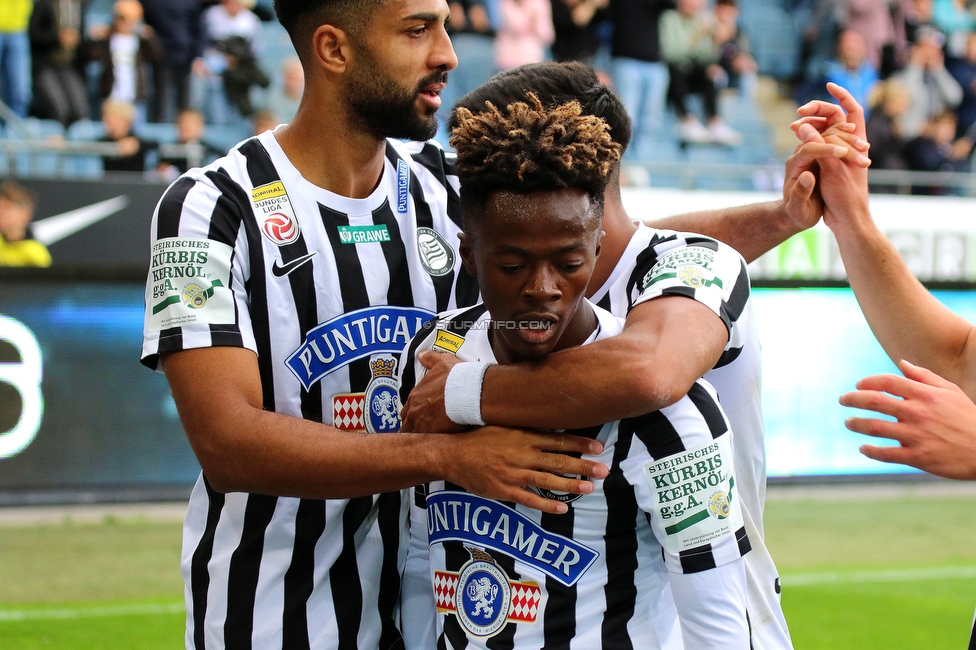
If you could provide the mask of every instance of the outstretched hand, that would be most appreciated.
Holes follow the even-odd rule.
[[[857,383],[857,391],[840,396],[840,404],[878,412],[896,418],[896,422],[872,418],[852,417],[845,422],[847,429],[870,436],[897,440],[901,446],[863,445],[859,450],[867,457],[884,462],[905,464],[946,478],[976,480],[976,405],[959,387],[930,371],[903,360],[898,365],[904,376],[882,375],[868,377]]]
[[[608,468],[600,463],[575,457],[571,454],[599,455],[603,449],[602,444],[592,439],[558,433],[536,433],[503,427],[487,426],[464,433],[450,435],[459,443],[450,466],[444,473],[447,480],[483,497],[504,501],[510,501],[548,513],[561,514],[569,510],[566,503],[545,498],[531,488],[549,491],[588,494],[593,491],[593,483],[581,477],[604,478],[609,474]]]

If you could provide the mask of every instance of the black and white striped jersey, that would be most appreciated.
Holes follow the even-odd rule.
[[[593,437],[605,444],[603,453],[591,458],[610,467],[608,478],[594,481],[594,492],[584,496],[543,492],[570,505],[566,515],[547,515],[519,505],[485,499],[442,481],[415,488],[411,513],[411,546],[404,578],[403,629],[408,648],[430,647],[447,648],[674,648],[676,635],[694,640],[695,648],[748,648],[743,556],[750,548],[740,514],[728,423],[710,386],[702,380],[677,404],[656,412],[570,433]],[[424,368],[414,359],[418,351],[430,349],[453,352],[463,361],[496,362],[488,338],[490,317],[481,306],[442,315],[413,340],[402,361],[401,398],[404,402]],[[594,306],[600,323],[590,341],[620,333],[623,321]],[[431,593],[436,607],[436,631],[429,626]],[[675,606],[680,619],[680,633],[675,626]]]
[[[746,267],[740,256],[727,246],[703,236],[655,229],[640,225],[610,277],[591,299],[618,317],[624,317],[635,304],[662,295],[688,295],[710,306],[730,329],[730,341],[719,363],[705,377],[715,388],[733,431],[737,483],[744,521],[752,547],[745,559],[748,581],[748,604],[753,646],[757,650],[781,650],[793,647],[780,602],[779,574],[764,542],[763,517],[766,482],[766,467],[761,399],[761,368],[759,335],[754,317]],[[688,253],[687,248],[700,248],[696,253]]]
[[[143,363],[157,369],[160,354],[210,346],[240,346],[257,354],[265,409],[354,431],[388,432],[399,429],[394,376],[400,351],[435,313],[476,302],[477,282],[463,271],[454,247],[459,229],[458,185],[447,157],[437,145],[389,142],[382,179],[370,197],[352,200],[311,185],[288,160],[271,132],[248,140],[207,168],[192,170],[173,183],[159,202],[152,224],[152,261],[147,285]],[[400,641],[396,624],[406,513],[401,493],[345,500],[322,501],[213,491],[202,474],[192,493],[184,529],[182,568],[187,588],[187,646],[198,648],[392,648]]]

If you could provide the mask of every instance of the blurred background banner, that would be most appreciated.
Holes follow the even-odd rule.
[[[100,282],[15,278],[0,275],[0,504],[119,499],[163,499],[185,496],[200,470],[184,434],[164,377],[141,366],[138,360],[142,337],[143,286],[134,282]],[[39,379],[41,413],[31,409]],[[40,350],[40,368],[32,352]]]
[[[150,234],[150,218],[168,183],[163,181],[135,178],[115,180],[94,181],[59,179],[20,179],[20,184],[36,193],[39,198],[32,226],[34,237],[49,248],[54,265],[66,265],[102,268],[136,267],[148,270],[148,245]]]

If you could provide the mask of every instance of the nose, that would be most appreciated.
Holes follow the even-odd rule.
[[[528,279],[524,287],[523,292],[524,297],[538,303],[544,303],[560,300],[562,293],[558,281],[558,277],[553,269],[546,265],[535,270]]]
[[[458,59],[452,45],[449,35],[443,25],[439,29],[431,55],[429,63],[432,69],[441,69],[448,71],[455,69],[458,64]]]

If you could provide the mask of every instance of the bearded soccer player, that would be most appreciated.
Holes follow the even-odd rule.
[[[443,153],[434,145],[404,145],[387,137],[425,140],[433,135],[440,91],[456,60],[444,26],[450,13],[444,0],[278,0],[275,11],[295,43],[306,75],[306,92],[296,117],[289,125],[248,140],[212,165],[187,172],[166,191],[153,217],[151,270],[147,288],[143,363],[165,372],[186,431],[203,471],[192,493],[185,522],[182,570],[186,586],[187,648],[392,648],[402,643],[396,622],[407,509],[398,489],[442,478],[482,494],[556,512],[567,506],[522,489],[528,485],[576,493],[593,489],[588,482],[557,477],[552,471],[601,477],[607,470],[594,462],[544,450],[598,453],[602,446],[589,439],[491,428],[459,436],[361,434],[397,430],[392,381],[396,356],[426,320],[439,311],[474,303],[477,283],[460,268],[455,244],[459,230],[457,182]]]
[[[733,475],[732,433],[710,386],[702,381],[693,383],[685,396],[664,409],[577,431],[603,442],[604,453],[592,458],[610,466],[610,475],[585,496],[560,495],[570,508],[562,515],[542,515],[519,506],[477,497],[446,480],[416,488],[411,550],[404,587],[404,635],[409,648],[673,647],[678,635],[690,649],[749,649],[743,554],[749,551]],[[621,153],[602,119],[582,115],[578,102],[545,108],[531,92],[525,101],[488,109],[476,116],[460,107],[451,143],[457,150],[464,232],[459,249],[466,268],[477,276],[484,304],[441,314],[416,337],[402,360],[401,399],[406,399],[423,367],[414,358],[419,350],[447,351],[474,366],[542,361],[552,352],[587,345],[619,334],[624,321],[583,299],[601,247],[603,188]],[[740,279],[741,258],[729,248],[715,247],[705,285],[734,285]],[[633,293],[643,301],[677,286],[666,268]],[[686,272],[700,272],[700,257],[691,244],[678,244]],[[436,631],[423,610],[436,597]],[[612,376],[617,370],[609,365],[601,372]],[[675,603],[681,628],[674,625]]]

